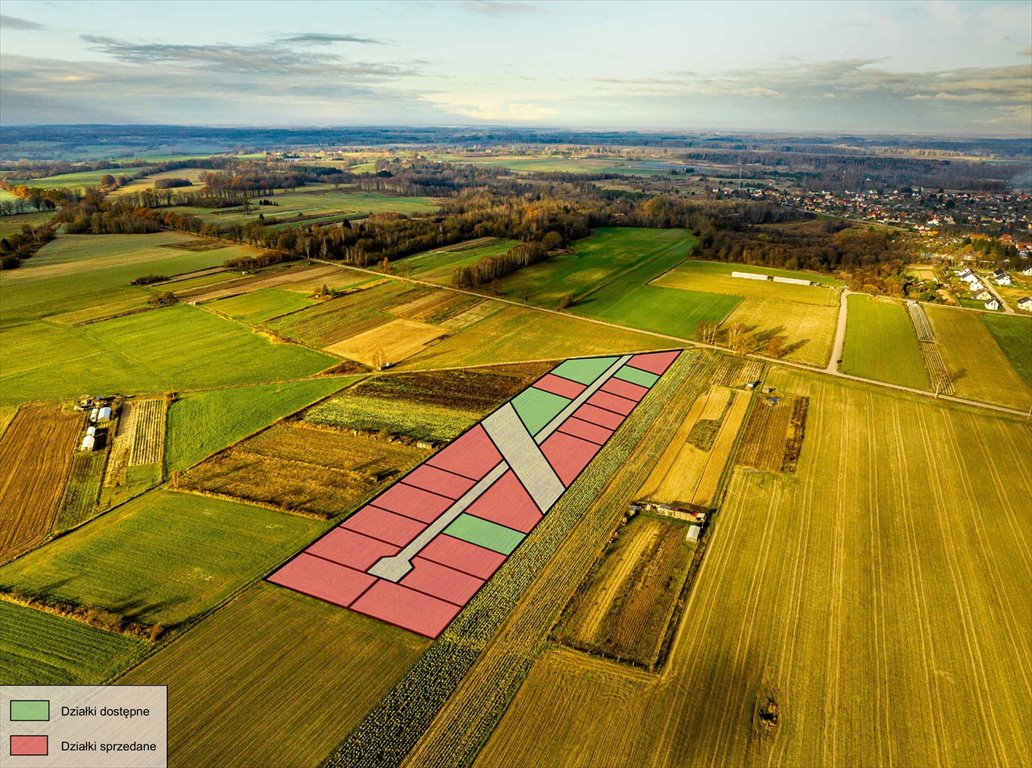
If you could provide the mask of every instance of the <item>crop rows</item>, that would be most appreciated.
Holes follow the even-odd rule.
[[[935,343],[935,336],[924,310],[918,302],[911,302],[907,301],[907,308],[916,332],[919,342]]]
[[[346,394],[320,403],[305,413],[304,420],[311,423],[346,429],[404,435],[419,440],[438,441],[452,439],[480,418],[477,412],[424,404],[417,408],[410,402],[398,401],[393,399]]]
[[[96,507],[104,474],[107,455],[101,451],[77,452],[73,456],[69,480],[54,525],[54,532],[62,532],[88,520]]]
[[[165,431],[165,404],[163,400],[154,399],[137,402],[132,406],[135,413],[134,424],[134,436],[130,453],[129,466],[162,463],[163,454]]]
[[[937,344],[922,341],[920,345],[922,354],[933,389],[938,393],[951,395],[955,393],[952,377],[947,367]]]
[[[26,405],[21,407],[0,440],[0,521],[0,561],[8,559],[42,540],[51,529],[66,483],[73,453],[82,423],[82,416],[63,413],[58,405]]]
[[[610,483],[618,483],[620,497],[630,501],[637,489],[634,473],[620,473],[629,455],[640,446],[653,454],[666,446],[641,440],[652,423],[669,406],[669,396],[692,367],[692,356],[686,354],[670,369],[654,393],[643,402],[536,529],[404,677],[326,761],[329,767],[398,765],[412,749],[456,689],[462,685],[463,701],[457,712],[449,703],[448,714],[463,720],[434,730],[437,737],[424,761],[437,766],[470,763],[527,672],[535,654],[569,595],[566,589],[549,592],[536,601],[530,616],[520,616],[506,630],[505,648],[492,658],[488,684],[462,683],[478,658],[572,531],[578,527],[578,545],[563,548],[573,557],[572,570],[558,581],[563,587],[577,585],[607,542],[625,506],[599,502],[599,497]],[[698,391],[706,380],[698,366],[688,376]],[[670,429],[676,429],[676,419],[667,418]]]
[[[359,290],[341,297],[328,300],[315,306],[270,320],[265,326],[288,338],[316,348],[322,348],[368,330],[393,318],[385,312],[392,306],[402,302],[410,302],[430,289],[413,289],[402,283],[392,281]]]

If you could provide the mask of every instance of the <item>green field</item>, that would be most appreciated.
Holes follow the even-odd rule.
[[[33,179],[17,180],[11,178],[10,182],[15,185],[24,185],[30,187],[54,188],[65,187],[73,189],[80,189],[99,186],[101,176],[106,175],[118,176],[123,175],[131,175],[141,169],[133,168],[112,167],[98,170],[88,170]]]
[[[11,324],[85,310],[90,310],[81,318],[54,318],[63,322],[77,322],[145,306],[152,293],[147,289],[128,285],[137,277],[152,274],[169,276],[220,265],[227,259],[256,255],[257,251],[247,246],[235,245],[208,251],[195,252],[174,247],[197,239],[177,233],[158,233],[147,235],[75,235],[61,236],[45,246],[16,270],[0,274],[0,328]]]
[[[284,191],[262,198],[271,201],[276,205],[257,205],[257,201],[252,202],[246,212],[243,208],[212,209],[182,206],[169,209],[181,213],[199,216],[205,223],[214,223],[222,229],[229,225],[246,223],[257,219],[261,215],[268,226],[273,225],[279,220],[299,215],[312,216],[335,214],[347,215],[395,212],[410,215],[435,211],[437,206],[431,198],[390,196],[374,192],[361,192],[341,189],[305,187],[296,191]]]
[[[597,270],[591,279],[574,278],[573,286],[579,290],[577,301],[570,309],[571,313],[641,329],[691,339],[699,322],[722,321],[739,302],[740,298],[717,294],[657,287],[648,283],[683,261],[696,241],[685,230],[620,229],[604,230],[577,245],[578,252],[584,253]],[[542,290],[553,296],[562,295],[564,284],[561,272],[551,284],[544,280]],[[554,264],[544,264],[545,268],[555,269]],[[505,290],[510,290],[507,280]]]
[[[1018,375],[981,318],[986,315],[950,308],[928,305],[925,310],[934,332],[938,348],[949,371],[957,375],[954,385],[955,393],[961,397],[1009,406],[1025,410],[1032,408],[1032,394],[1027,383]],[[1032,336],[1026,338],[1025,350],[1032,356]]]
[[[515,240],[500,240],[488,237],[486,244],[466,247],[462,244],[406,257],[395,262],[394,267],[400,271],[404,270],[414,278],[428,281],[451,287],[453,273],[457,267],[470,265],[482,258],[501,255],[521,243]]]
[[[144,655],[149,645],[140,640],[99,630],[72,620],[48,614],[29,608],[0,601],[0,680],[0,685],[84,685],[104,682]]]
[[[1027,317],[1000,315],[980,314],[981,319],[1014,368],[1028,386],[1032,387],[1032,318]]]
[[[36,227],[46,223],[54,216],[53,212],[49,211],[39,212],[0,216],[0,238],[6,238],[15,233],[20,233],[22,229],[25,225]]]
[[[639,160],[616,158],[552,156],[540,155],[533,156],[511,155],[476,156],[457,154],[443,154],[436,158],[452,163],[504,167],[518,173],[540,172],[545,173],[566,173],[638,175],[644,176],[667,175],[671,169],[681,169],[685,166],[678,162]]]
[[[502,305],[498,310],[400,364],[399,369],[437,368],[496,363],[548,360],[570,357],[669,348],[671,341],[632,331],[608,327],[583,321],[576,317],[542,312],[518,306]]]
[[[481,413],[425,403],[415,404],[409,401],[345,394],[320,404],[306,413],[305,421],[342,428],[375,432],[386,431],[392,434],[406,435],[419,440],[440,441],[450,440],[478,420]]]
[[[52,399],[72,398],[86,392],[99,393],[159,392],[177,389],[202,388],[304,377],[330,366],[334,359],[314,351],[287,344],[274,343],[235,323],[193,306],[179,305],[83,326],[70,327],[37,322],[6,329],[0,355],[0,402],[10,403],[38,399],[43,391]]]
[[[65,536],[55,540],[0,569],[0,585],[86,606],[106,609],[136,621],[172,627],[207,610],[252,579],[263,574],[321,531],[322,522],[262,508],[191,495],[158,490],[149,492]]]
[[[213,309],[250,324],[255,325],[278,316],[306,308],[313,303],[302,294],[294,291],[277,288],[265,288],[249,293],[220,300],[211,305]]]
[[[510,298],[529,296],[530,302],[555,309],[564,294],[571,293],[575,301],[610,283],[623,284],[625,278],[645,282],[686,258],[697,241],[686,229],[601,228],[594,230],[591,237],[574,242],[570,252],[522,269],[502,281],[502,292]]]
[[[119,680],[118,684],[135,685],[153,684],[168,685],[170,766],[236,767],[244,754],[248,765],[260,766],[317,766],[344,734],[348,733],[418,658],[430,642],[407,631],[264,582],[259,584]]]
[[[844,373],[884,382],[925,390],[929,388],[928,377],[915,331],[904,307],[896,301],[851,294],[848,298],[848,311],[845,344],[841,369]]]
[[[838,292],[828,288],[839,288],[844,285],[840,280],[821,274],[769,268],[743,264],[717,262],[692,259],[684,262],[656,280],[654,285],[734,295],[742,297],[828,306],[838,306]],[[732,277],[732,272],[741,272],[808,280],[814,282],[819,282],[822,286],[806,286]]]
[[[328,377],[323,379],[222,389],[183,394],[169,409],[168,428],[166,442],[166,465],[169,473],[181,471],[277,420],[354,382],[357,378]]]
[[[385,281],[340,297],[320,302],[302,311],[272,320],[266,326],[281,335],[316,348],[323,348],[349,337],[368,330],[396,318],[386,312],[389,307],[412,299],[433,289],[415,286],[394,280]]]

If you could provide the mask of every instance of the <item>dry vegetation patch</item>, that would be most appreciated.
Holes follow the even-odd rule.
[[[789,396],[776,397],[766,396],[759,398],[749,417],[736,460],[738,464],[776,472],[794,472],[798,461],[804,436],[809,399],[805,397]]]
[[[45,404],[28,404],[21,407],[0,440],[0,531],[0,561],[5,561],[26,550],[44,539],[51,529],[68,478],[74,451],[83,420],[81,415],[64,413],[59,405]]]
[[[638,515],[622,528],[615,542],[581,585],[565,611],[556,633],[559,642],[579,649],[650,669],[655,669],[666,632],[687,574],[695,547],[686,541],[687,526],[673,521]]]
[[[386,439],[293,421],[280,423],[252,438],[212,457],[187,473],[179,482],[180,488],[214,496],[250,502],[289,512],[328,518],[338,515],[376,488],[414,466],[428,455],[425,450]]]
[[[446,335],[440,327],[410,320],[398,319],[370,329],[323,348],[323,351],[360,362],[365,365],[376,368],[382,367],[386,363],[396,363],[420,352],[434,341]]]
[[[477,369],[398,373],[370,378],[356,386],[353,391],[357,395],[398,398],[421,403],[487,411],[517,394],[554,367],[554,362],[511,365],[502,365]]]

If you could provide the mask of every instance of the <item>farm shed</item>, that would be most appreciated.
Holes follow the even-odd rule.
[[[768,276],[762,274],[734,271],[730,274],[734,278],[738,278],[756,280],[761,280],[765,281],[769,279]]]
[[[772,281],[780,283],[796,285],[802,285],[809,286],[813,284],[813,282],[807,279],[793,278],[788,277],[774,276]]]
[[[82,438],[81,451],[93,451],[95,446],[95,439],[94,435],[88,434]]]
[[[98,419],[104,421],[111,420],[112,416],[112,411],[110,407],[106,406],[99,409]]]
[[[701,532],[701,526],[697,525],[692,525],[689,529],[687,535],[687,540],[689,541],[698,542]]]
[[[99,413],[99,408],[94,407],[90,414],[90,421],[97,421]]]

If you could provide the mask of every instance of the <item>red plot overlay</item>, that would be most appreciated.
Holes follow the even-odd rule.
[[[530,433],[522,422],[510,420],[508,430],[493,427],[491,417],[477,424],[316,541],[268,577],[268,581],[435,639],[534,529],[555,502],[557,493],[570,486],[679,355],[679,350],[620,357],[578,359],[565,368],[578,382],[551,372],[535,382],[533,399],[521,401],[542,415]],[[549,494],[539,472],[551,470],[555,492]]]

